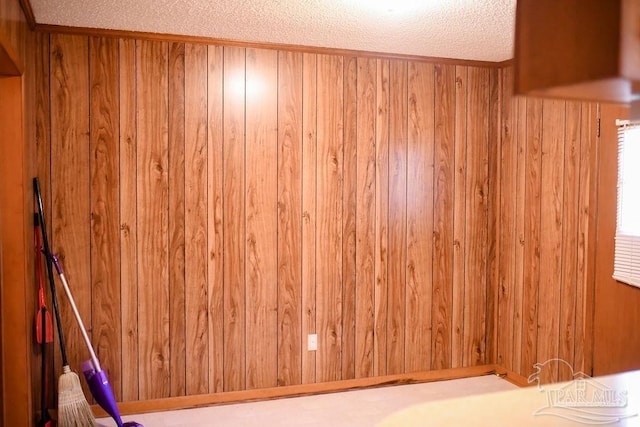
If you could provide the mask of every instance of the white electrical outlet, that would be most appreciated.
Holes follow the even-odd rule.
[[[316,351],[317,349],[318,342],[317,339],[317,334],[309,334],[308,337],[308,351]]]

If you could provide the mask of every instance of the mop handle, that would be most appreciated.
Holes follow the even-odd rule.
[[[84,325],[79,313],[63,271],[59,261],[55,254],[51,254],[51,257],[60,278],[62,282],[65,293],[67,296],[71,305],[75,317],[78,323],[91,357],[96,372],[100,372],[101,368],[99,362],[92,346]]]
[[[67,355],[58,302],[52,269],[50,257],[51,252],[46,231],[46,222],[44,216],[44,211],[38,177],[34,177],[33,182],[34,192],[37,206],[38,222],[42,235],[46,265],[47,269],[47,273],[56,322],[59,340],[59,344],[61,353],[63,366],[69,366]]]

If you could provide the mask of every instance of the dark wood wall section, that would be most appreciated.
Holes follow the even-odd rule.
[[[328,381],[492,363],[493,326],[490,268],[497,255],[491,246],[496,220],[491,198],[499,137],[496,133],[502,96],[502,71],[489,68],[234,47],[51,34],[39,36],[38,105],[38,129],[43,140],[50,138],[48,187],[53,195],[53,244],[63,263],[99,357],[109,371],[118,399],[127,401]],[[67,305],[63,303],[63,320],[70,325],[69,344],[74,364],[86,354]],[[307,334],[318,333],[318,351],[307,352]],[[559,310],[551,329],[560,327]],[[551,184],[561,177],[543,175]]]
[[[32,179],[36,173],[40,153],[45,144],[35,144],[37,134],[35,122],[36,114],[41,113],[36,101],[36,69],[39,64],[37,35],[32,30],[18,0],[0,0],[0,42],[3,52],[2,66],[3,82],[0,97],[2,119],[10,123],[9,128],[4,128],[0,142],[4,159],[2,166],[3,185],[0,191],[0,227],[2,231],[0,240],[0,273],[0,311],[0,370],[0,380],[4,385],[4,392],[0,390],[0,425],[32,425],[35,419],[34,414],[40,403],[35,392],[40,382],[39,367],[39,349],[32,334],[32,322],[35,317],[36,295],[33,243],[33,212]],[[47,183],[41,181],[41,190],[46,204],[50,200]]]
[[[617,281],[612,278],[617,210],[617,132],[616,119],[628,119],[630,110],[625,106],[609,104],[601,106],[601,136],[598,151],[598,160],[599,168],[598,183],[599,195],[597,200],[598,210],[597,238],[599,243],[597,249],[598,264],[595,269],[595,287],[594,291],[596,302],[593,323],[593,362],[595,375],[606,375],[629,370],[640,369],[640,334],[637,327],[640,321],[640,289]]]
[[[497,260],[498,278],[497,363],[525,377],[534,371],[533,365],[552,359],[563,359],[577,371],[591,372],[591,359],[585,348],[592,308],[590,297],[592,290],[588,277],[589,261],[593,256],[595,242],[589,231],[595,214],[592,192],[594,173],[593,160],[597,127],[597,104],[518,97],[512,96],[513,74],[512,69],[504,69],[503,76],[502,126],[499,187],[500,213],[497,241],[499,247]],[[562,363],[550,363],[549,379],[571,379],[568,367]]]

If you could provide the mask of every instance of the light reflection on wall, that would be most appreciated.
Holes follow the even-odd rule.
[[[429,0],[353,0],[372,10],[378,10],[388,12],[406,12],[414,10],[421,7],[425,7],[425,3]]]
[[[263,80],[259,76],[253,75],[251,76],[247,75],[245,79],[245,74],[237,74],[230,77],[230,85],[229,85],[232,95],[241,99],[259,100],[264,92],[265,90],[265,85]]]

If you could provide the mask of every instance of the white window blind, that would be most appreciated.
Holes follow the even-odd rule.
[[[640,287],[640,123],[631,123],[627,121],[618,121],[618,181],[617,192],[618,196],[617,215],[617,223],[615,241],[615,257],[613,279],[635,286]]]

